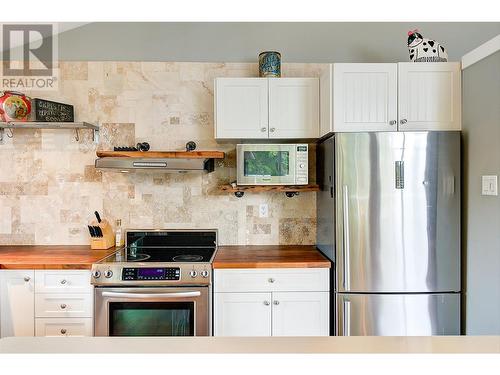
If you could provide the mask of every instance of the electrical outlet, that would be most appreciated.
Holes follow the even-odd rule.
[[[482,195],[490,195],[497,196],[498,194],[498,190],[497,186],[498,176],[496,175],[486,175],[482,176]]]
[[[259,217],[262,218],[267,218],[268,216],[268,205],[266,204],[260,204],[259,207]]]

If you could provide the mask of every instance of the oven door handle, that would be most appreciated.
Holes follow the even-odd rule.
[[[201,295],[201,292],[197,291],[187,292],[165,293],[137,293],[115,292],[109,292],[105,291],[101,293],[103,297],[127,298],[139,299],[160,298],[169,298],[192,297],[197,297]]]

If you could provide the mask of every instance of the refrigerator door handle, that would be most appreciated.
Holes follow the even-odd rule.
[[[346,184],[343,187],[343,284],[345,291],[349,291],[350,287],[350,264],[349,229],[349,213],[348,188]]]
[[[343,336],[350,336],[350,312],[351,302],[347,299],[344,296],[343,301]]]

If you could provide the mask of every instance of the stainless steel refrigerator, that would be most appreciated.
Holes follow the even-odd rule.
[[[418,335],[456,335],[460,334],[460,132],[396,132],[338,133],[318,145],[318,177],[321,187],[317,200],[318,219],[317,242],[319,249],[335,263],[333,311],[337,313],[333,321],[338,335],[388,335],[395,336]]]

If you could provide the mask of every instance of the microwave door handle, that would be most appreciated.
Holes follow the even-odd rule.
[[[102,296],[105,297],[126,298],[137,299],[162,298],[171,298],[192,297],[197,297],[201,295],[201,292],[197,291],[187,292],[165,293],[137,293],[115,292],[108,292],[104,291],[106,292],[102,292]]]

